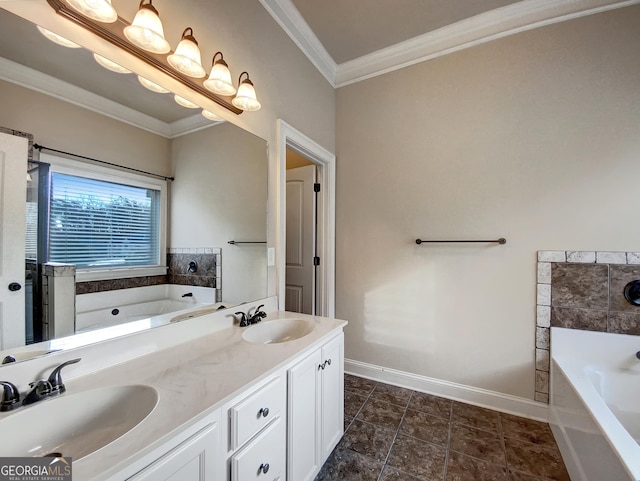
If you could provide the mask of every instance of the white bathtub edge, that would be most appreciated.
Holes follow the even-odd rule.
[[[627,358],[634,345],[640,344],[640,338],[636,336],[575,330],[553,327],[551,334],[551,366],[552,386],[555,384],[552,377],[557,375],[554,370],[558,369],[582,402],[586,410],[621,463],[631,480],[640,481],[640,446],[625,429],[608,407],[586,375],[585,368],[596,363],[616,364]],[[550,398],[550,423],[563,434],[563,442],[569,445],[569,453],[574,459],[565,459],[565,464],[576,464],[582,473],[580,457],[575,451],[560,425],[554,418],[561,415],[556,411],[553,387]],[[623,348],[612,343],[628,344],[629,349]],[[589,479],[583,475],[579,479]]]

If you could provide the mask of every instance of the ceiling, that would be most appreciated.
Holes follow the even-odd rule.
[[[407,40],[488,11],[514,3],[519,0],[324,0],[320,2],[316,0],[292,0],[294,5],[335,62],[339,64]]]
[[[331,84],[337,88],[476,45],[527,30],[583,16],[640,3],[640,0],[321,0],[258,0]]]

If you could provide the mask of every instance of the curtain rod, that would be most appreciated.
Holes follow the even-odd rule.
[[[33,147],[41,152],[45,150],[87,160],[123,169],[156,177],[166,180],[174,181],[176,179],[173,177],[169,177],[154,173],[141,170],[126,166],[124,166],[93,158],[72,153],[43,146],[35,143]]]

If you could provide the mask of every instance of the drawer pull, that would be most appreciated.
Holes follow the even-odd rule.
[[[267,417],[269,414],[269,408],[267,407],[265,408],[261,408],[258,413],[258,417],[262,416],[263,417]]]
[[[260,473],[267,474],[270,468],[270,466],[268,463],[264,463],[260,465],[258,472]]]

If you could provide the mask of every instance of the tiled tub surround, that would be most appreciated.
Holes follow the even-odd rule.
[[[624,297],[623,291],[626,284],[633,280],[640,279],[640,252],[562,251],[539,251],[537,269],[536,361],[535,400],[549,403],[550,326],[557,327],[624,334],[640,335],[640,307],[629,304]]]
[[[189,285],[221,289],[221,248],[170,248],[167,255],[168,277],[168,284]],[[193,273],[188,271],[190,261],[195,261],[197,264],[197,271]]]
[[[221,302],[221,248],[169,248],[167,254],[167,275],[162,275],[79,282],[76,285],[76,295],[84,294],[167,284],[217,288],[217,297],[216,302]],[[193,260],[196,262],[198,267],[195,273],[188,272],[189,263]]]
[[[353,376],[345,375],[345,435],[317,476],[316,481],[348,480],[354,481],[569,481],[568,475],[548,424],[539,422]]]

